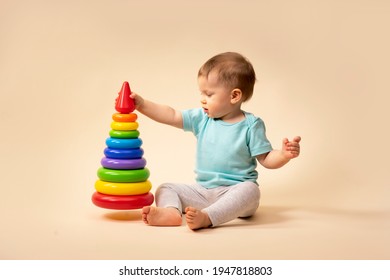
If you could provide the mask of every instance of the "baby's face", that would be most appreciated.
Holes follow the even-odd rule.
[[[199,88],[201,95],[201,105],[205,113],[211,118],[218,118],[222,119],[231,112],[232,108],[231,99],[231,91],[224,85],[218,81],[218,75],[215,71],[211,71],[208,76],[209,77],[201,76],[198,79]]]

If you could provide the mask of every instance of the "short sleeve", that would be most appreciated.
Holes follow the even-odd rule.
[[[267,139],[266,134],[266,130],[264,122],[259,118],[256,118],[256,119],[251,125],[249,128],[247,138],[251,156],[253,157],[269,152],[273,149],[271,144],[269,140]]]
[[[199,131],[199,127],[203,124],[206,115],[205,114],[201,108],[196,109],[182,110],[183,122],[183,130],[186,131],[190,131],[194,133],[196,135],[198,135]]]

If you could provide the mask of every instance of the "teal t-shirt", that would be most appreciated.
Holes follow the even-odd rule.
[[[258,173],[256,170],[257,163],[256,156],[271,151],[272,147],[266,136],[264,122],[259,118],[250,113],[244,112],[245,119],[237,123],[231,124],[218,119],[209,118],[201,108],[182,111],[183,119],[183,130],[193,132],[197,139],[197,144],[196,165],[195,170],[197,182],[206,188],[210,188],[234,185],[241,182],[247,181],[251,181],[257,184]]]

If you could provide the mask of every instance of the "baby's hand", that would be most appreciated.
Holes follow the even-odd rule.
[[[131,98],[135,100],[134,101],[136,108],[137,109],[143,104],[144,100],[141,96],[134,92],[133,91],[130,95]]]
[[[299,142],[301,141],[301,137],[299,136],[295,136],[292,141],[290,141],[286,138],[283,139],[282,150],[283,153],[286,158],[291,159],[298,157],[300,153],[300,146]]]

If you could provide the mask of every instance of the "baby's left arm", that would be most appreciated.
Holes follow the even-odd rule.
[[[268,153],[257,156],[257,159],[261,165],[265,167],[270,169],[274,169],[282,167],[292,159],[298,157],[300,153],[300,145],[301,137],[296,135],[291,142],[287,138],[283,139],[282,148],[281,150],[273,150]]]

